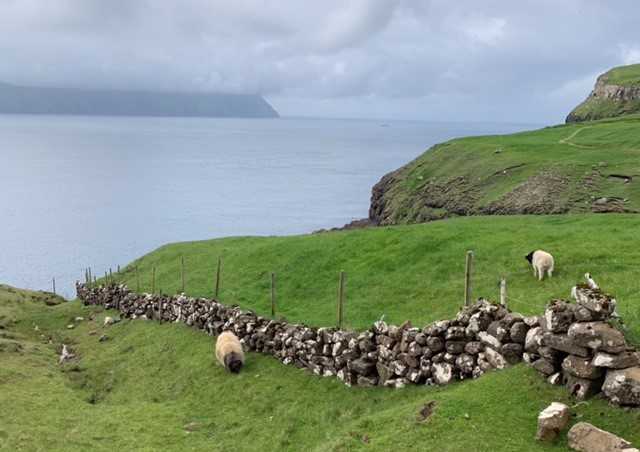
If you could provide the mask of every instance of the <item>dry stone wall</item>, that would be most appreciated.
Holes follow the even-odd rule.
[[[363,333],[324,327],[320,328],[270,319],[235,306],[227,306],[211,299],[133,293],[125,285],[90,286],[77,284],[78,297],[86,305],[101,305],[110,309],[118,309],[124,318],[154,319],[166,322],[181,322],[212,335],[227,331],[233,331],[248,350],[272,355],[285,364],[307,369],[317,375],[337,377],[347,385],[403,387],[408,384],[446,384],[456,380],[477,378],[491,369],[501,369],[524,359],[555,384],[566,383],[572,392],[580,398],[603,390],[606,396],[618,403],[640,406],[640,370],[637,366],[638,354],[627,346],[621,333],[606,323],[613,310],[606,302],[612,300],[601,293],[578,287],[578,305],[562,301],[552,302],[542,316],[524,317],[501,306],[482,299],[460,310],[454,319],[438,321],[422,328],[412,326],[410,321],[398,326],[379,320]]]
[[[548,379],[551,384],[565,385],[572,395],[581,401],[602,391],[610,401],[621,405],[640,406],[640,353],[627,343],[624,335],[616,326],[618,320],[615,312],[616,300],[598,290],[585,285],[576,287],[573,292],[577,303],[571,303],[565,300],[554,300],[547,307],[538,325],[528,331],[525,341],[525,351],[523,358]]]

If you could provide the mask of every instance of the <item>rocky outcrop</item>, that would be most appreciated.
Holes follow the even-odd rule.
[[[568,406],[564,404],[556,402],[554,402],[538,414],[538,427],[536,435],[536,439],[543,441],[551,441],[558,437],[559,433],[567,426],[570,418],[570,411]]]
[[[638,364],[640,356],[626,341],[623,333],[615,327],[616,300],[597,289],[582,285],[574,287],[575,304],[562,300],[555,300],[549,304],[540,323],[540,327],[529,330],[525,343],[526,361],[552,384],[565,385],[570,393],[579,400],[583,400],[601,392],[612,402],[621,405],[640,406],[640,368]]]
[[[637,66],[640,73],[640,65],[633,65],[626,68],[616,68],[598,77],[594,88],[585,101],[575,108],[566,118],[566,122],[570,123],[601,119],[611,117],[640,112],[640,85],[624,85],[617,83],[612,76],[612,72],[631,68]]]

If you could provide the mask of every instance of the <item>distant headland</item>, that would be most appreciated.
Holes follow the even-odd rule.
[[[200,117],[275,118],[279,116],[276,110],[260,95],[248,94],[229,94],[197,92],[175,92],[79,89],[73,88],[31,87],[0,83],[0,113],[11,114],[36,114],[118,116]]]

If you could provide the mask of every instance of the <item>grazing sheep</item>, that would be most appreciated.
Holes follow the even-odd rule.
[[[534,273],[534,277],[537,276],[539,280],[543,279],[545,272],[551,278],[554,268],[554,259],[552,255],[542,250],[538,250],[530,252],[525,258],[532,266]]]
[[[220,334],[217,339],[216,343],[215,354],[218,362],[230,372],[234,373],[238,373],[244,365],[244,355],[241,344],[236,335],[228,331]]]

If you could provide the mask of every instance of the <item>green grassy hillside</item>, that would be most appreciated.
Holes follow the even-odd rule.
[[[640,85],[640,64],[634,64],[614,68],[607,72],[607,81],[609,84],[623,86],[636,86]]]
[[[0,328],[0,345],[10,342],[19,345],[0,347],[0,451],[74,451],[99,450],[153,451],[157,450],[248,451],[352,451],[425,450],[457,452],[472,449],[478,451],[568,451],[564,438],[552,445],[542,445],[534,440],[537,412],[554,400],[573,404],[564,389],[551,386],[524,365],[441,388],[418,386],[397,390],[386,388],[348,388],[336,379],[317,377],[266,356],[249,353],[245,370],[237,376],[227,374],[213,362],[213,339],[184,325],[125,320],[111,327],[102,327],[104,316],[116,314],[71,302],[52,307],[30,299],[30,294],[0,286],[0,318],[6,319]],[[573,422],[588,421],[640,444],[640,412],[617,409],[598,399],[575,405]],[[62,343],[69,345],[78,358],[60,366],[56,359]],[[425,422],[418,421],[418,411],[429,401],[437,402],[434,414]],[[97,339],[105,333],[107,341]]]
[[[374,187],[370,217],[373,222],[381,225],[421,222],[455,216],[491,214],[539,214],[601,212],[640,212],[640,116],[633,115],[617,119],[552,127],[509,135],[460,138],[438,145],[400,169],[387,175]]]
[[[291,320],[320,326],[335,324],[336,296],[339,270],[347,273],[345,321],[348,326],[360,329],[368,327],[383,314],[388,321],[399,324],[408,319],[417,325],[453,316],[463,302],[465,252],[473,249],[476,255],[473,282],[473,295],[496,299],[498,295],[498,281],[503,276],[507,278],[512,308],[526,314],[539,314],[549,299],[568,296],[571,288],[589,270],[598,282],[618,298],[621,312],[629,322],[632,332],[640,338],[640,281],[635,277],[640,260],[640,215],[595,215],[565,216],[517,216],[460,218],[418,225],[366,229],[288,237],[264,237],[228,238],[166,245],[127,266],[117,278],[135,290],[137,283],[134,267],[137,267],[142,291],[151,291],[152,268],[156,267],[157,281],[156,290],[176,294],[181,288],[180,261],[185,258],[186,293],[196,296],[212,296],[217,258],[221,255],[223,263],[220,299],[227,304],[237,304],[265,315],[270,313],[270,272],[275,272],[277,280],[277,313]],[[535,281],[524,255],[538,247],[552,252],[556,259],[556,273],[551,280]]]

